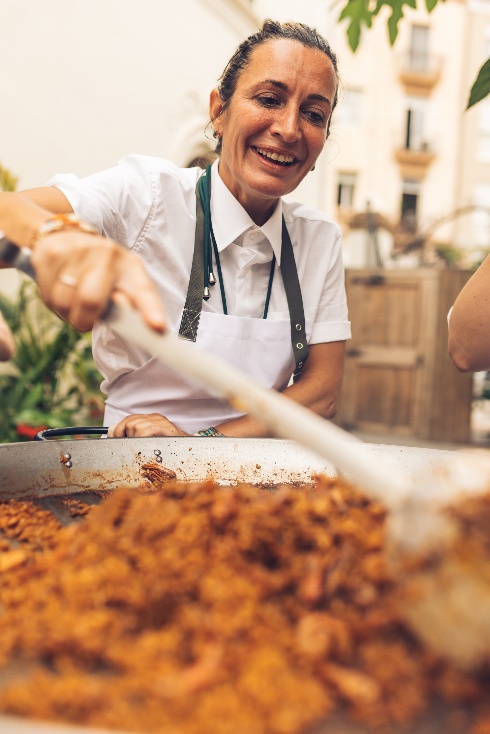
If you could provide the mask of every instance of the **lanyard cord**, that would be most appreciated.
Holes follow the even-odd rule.
[[[217,268],[221,294],[222,303],[223,307],[223,312],[226,316],[228,313],[225,293],[219,254],[215,238],[213,229],[211,224],[211,235],[215,257]]]
[[[188,287],[179,330],[179,337],[196,343],[203,300],[209,298],[209,286],[217,283],[212,272],[212,255],[211,234],[213,239],[209,206],[210,196],[210,181],[203,181],[211,175],[209,166],[205,175],[201,176],[196,186],[196,226],[193,258]],[[295,380],[300,376],[308,355],[308,344],[306,338],[304,310],[300,285],[291,241],[283,216],[282,221],[281,273],[289,310],[291,334],[291,342],[296,368],[293,375]],[[263,319],[267,318],[276,259],[273,257]],[[220,272],[220,284],[225,315],[226,313],[226,301],[224,295],[223,281]],[[219,259],[219,254],[216,254],[217,267],[221,270]],[[204,237],[205,229],[208,233],[208,238]],[[218,253],[217,246],[214,242],[215,252]]]
[[[209,287],[215,285],[216,281],[212,268],[212,257],[211,240],[213,246],[220,287],[223,310],[224,315],[228,315],[228,313],[221,266],[218,249],[212,226],[210,207],[211,167],[209,164],[206,169],[206,175],[201,177],[198,183],[198,188],[203,206],[204,212],[204,251],[203,255],[204,263],[204,287],[203,296],[204,300],[208,300],[211,295]],[[276,263],[275,254],[272,259],[265,305],[263,319],[267,318]]]
[[[213,230],[211,225],[211,234],[214,252],[217,268],[224,314],[228,314],[221,267],[218,249]],[[276,260],[274,254],[271,264],[268,286],[264,310],[263,319],[267,318],[271,294]]]

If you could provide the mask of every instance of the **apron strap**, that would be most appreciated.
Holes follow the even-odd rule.
[[[201,194],[207,184],[210,192],[210,181],[200,181],[206,176],[211,176],[210,166],[208,166],[205,173],[198,181],[196,188],[196,226],[193,258],[189,283],[179,331],[179,338],[196,342],[203,299],[206,235],[209,240],[210,233],[205,231],[205,219]],[[291,342],[296,366],[293,375],[294,382],[299,378],[308,356],[308,347],[306,336],[304,311],[302,295],[291,241],[283,216],[282,221],[281,272],[287,300],[291,326]],[[205,203],[209,208],[209,200]]]
[[[183,339],[196,342],[200,317],[202,309],[202,305],[204,282],[204,247],[205,243],[204,220],[204,212],[200,194],[199,193],[199,180],[196,186],[196,225],[194,251],[189,283],[178,336]]]
[[[309,352],[306,335],[304,309],[302,295],[291,241],[283,216],[282,223],[281,272],[289,309],[291,330],[291,340],[296,366],[293,376],[294,382],[300,377]]]

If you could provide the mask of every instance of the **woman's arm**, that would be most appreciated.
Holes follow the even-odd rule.
[[[297,382],[284,390],[283,394],[310,409],[325,418],[333,418],[336,412],[338,398],[342,382],[345,352],[345,341],[334,342],[311,345],[308,358],[301,377]],[[184,436],[189,435],[170,422],[166,417],[156,413],[150,414],[138,414],[128,416],[110,430],[114,437]],[[244,438],[253,437],[268,437],[273,436],[268,427],[248,414],[239,418],[231,420],[214,427],[225,436]],[[202,425],[202,429],[210,427]]]
[[[59,189],[52,187],[46,187],[29,190],[21,193],[13,192],[0,192],[0,231],[3,231],[5,236],[20,247],[29,247],[36,232],[41,225],[55,213],[67,214],[73,211],[68,201]]]
[[[332,342],[310,345],[308,357],[300,379],[283,391],[283,395],[303,405],[323,417],[330,419],[334,417],[336,413],[338,400],[342,383],[345,354],[345,341]],[[247,437],[268,437],[273,435],[266,426],[247,414],[240,418],[229,421],[215,427],[226,436]]]
[[[49,307],[81,331],[89,330],[105,308],[110,297],[128,302],[141,313],[148,325],[158,331],[163,331],[165,324],[163,308],[155,287],[138,256],[113,241],[98,234],[92,234],[73,228],[50,234],[35,240],[39,227],[52,218],[54,214],[72,214],[72,208],[63,193],[55,187],[44,187],[20,193],[0,193],[0,231],[18,246],[32,249],[31,261],[35,271],[42,298]]]
[[[450,356],[458,370],[465,372],[490,370],[490,257],[489,255],[466,284],[457,298],[452,309],[449,320],[449,330],[448,347]]]

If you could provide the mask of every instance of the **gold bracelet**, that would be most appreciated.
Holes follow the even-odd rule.
[[[75,230],[90,234],[100,234],[93,226],[82,220],[73,212],[68,214],[55,214],[40,225],[34,234],[28,247],[32,250],[40,239],[50,234],[63,231],[68,229]]]

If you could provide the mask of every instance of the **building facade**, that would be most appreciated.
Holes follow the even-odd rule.
[[[302,20],[318,27],[338,54],[342,81],[339,105],[334,114],[331,136],[315,169],[293,195],[339,220],[344,228],[346,265],[415,265],[428,258],[427,247],[463,248],[469,258],[478,259],[490,244],[490,99],[465,112],[469,90],[479,68],[490,53],[490,0],[449,0],[439,3],[433,12],[406,9],[394,48],[389,45],[384,14],[375,19],[373,28],[363,34],[359,49],[354,55],[347,46],[344,23],[338,23],[340,6],[321,0],[211,0],[184,0],[171,6],[154,0],[103,0],[73,0],[68,4],[58,0],[0,0],[0,22],[4,63],[0,81],[0,163],[19,178],[19,189],[42,185],[56,172],[71,171],[81,176],[113,165],[124,155],[135,152],[166,157],[183,166],[214,146],[208,129],[208,96],[236,45],[266,18]]]
[[[331,19],[329,36],[340,57],[343,86],[339,108],[334,120],[329,161],[326,186],[327,208],[344,226],[346,263],[355,266],[376,265],[376,253],[386,265],[434,264],[434,250],[467,264],[481,258],[490,244],[490,99],[465,112],[469,91],[480,67],[490,54],[490,3],[486,0],[449,0],[439,4],[430,15],[424,8],[406,10],[394,48],[389,45],[385,14],[376,19],[371,30],[363,34],[359,48],[354,55],[347,47],[344,26]]]

